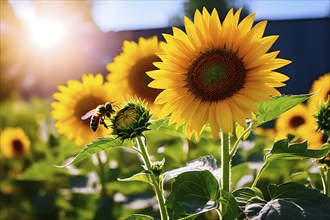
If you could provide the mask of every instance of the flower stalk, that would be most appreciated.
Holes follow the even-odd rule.
[[[145,142],[142,137],[143,136],[138,136],[135,138],[138,147],[141,152],[141,153],[145,167],[145,168],[148,172],[150,176],[151,182],[152,185],[156,195],[160,211],[161,219],[163,220],[167,220],[169,219],[167,211],[165,204],[165,200],[163,196],[163,193],[159,178],[157,178],[153,172],[152,168],[152,164],[147,149]]]
[[[221,171],[222,175],[221,182],[221,188],[226,191],[229,192],[230,192],[231,170],[231,160],[232,158],[230,154],[230,139],[229,135],[223,135],[225,134],[221,131],[220,130],[221,146]]]
[[[323,188],[323,193],[328,196],[330,196],[330,174],[329,170],[325,170],[327,169],[323,167],[320,167],[320,171],[321,177]]]

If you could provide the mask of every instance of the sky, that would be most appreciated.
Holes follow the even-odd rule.
[[[146,28],[156,28],[168,26],[168,19],[176,15],[183,14],[183,0],[135,1],[123,1],[103,0],[101,1],[94,1],[93,15],[95,20],[101,29],[104,31],[115,30],[113,31]],[[266,19],[269,20],[288,19],[307,18],[324,17],[329,16],[330,10],[330,0],[259,0],[244,0],[240,1],[236,1],[237,7],[248,7],[251,12],[256,12],[256,20]]]
[[[101,30],[105,32],[111,31],[130,30],[167,27],[169,23],[169,19],[178,15],[183,15],[183,4],[184,0],[159,0],[155,1],[147,0],[94,0],[92,12],[94,20]],[[257,0],[241,0],[236,3],[238,7],[248,7],[249,10],[256,13],[256,20],[266,19],[268,20],[289,19],[310,18],[329,17],[330,9],[330,0]],[[30,14],[31,16],[31,8],[28,0],[21,1],[17,0],[10,0],[11,6],[13,4],[15,12],[24,19]]]

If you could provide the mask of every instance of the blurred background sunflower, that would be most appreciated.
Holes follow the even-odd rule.
[[[299,104],[293,108],[279,116],[279,117],[276,122],[275,127],[276,131],[278,135],[285,135],[292,134],[303,133],[307,132],[308,133],[313,130],[315,130],[315,119],[312,114],[304,104]]]
[[[110,131],[101,126],[94,132],[90,129],[90,120],[82,120],[81,117],[91,110],[96,108],[99,105],[108,102],[114,102],[114,100],[111,92],[109,83],[104,83],[103,77],[100,73],[96,75],[90,74],[82,76],[82,82],[75,80],[69,80],[66,86],[58,86],[59,92],[55,93],[53,96],[56,101],[51,104],[52,109],[51,113],[53,117],[57,121],[55,125],[59,133],[64,135],[69,138],[74,140],[75,143],[80,146],[90,143],[94,140],[107,134]]]
[[[311,112],[316,113],[316,112],[320,105],[321,104],[326,102],[330,96],[330,72],[328,72],[316,79],[312,84],[310,91],[310,93],[315,93],[308,101],[308,108],[309,106]]]
[[[299,104],[293,108],[279,116],[279,117],[276,121],[275,126],[276,140],[287,138],[288,135],[292,135],[296,137],[295,139],[300,142],[303,141],[308,140],[308,148],[315,149],[319,149],[325,141],[324,134],[316,130],[316,120],[313,115],[305,104]]]
[[[166,42],[162,47],[163,52],[158,54],[162,61],[154,64],[160,69],[149,72],[148,75],[154,79],[148,86],[163,90],[156,99],[155,103],[164,105],[160,115],[164,117],[171,114],[169,124],[175,123],[179,126],[185,123],[185,132],[188,137],[194,135],[197,139],[203,129],[204,125],[209,124],[211,128],[213,138],[217,140],[219,129],[226,133],[232,133],[236,123],[246,127],[246,118],[254,119],[253,111],[257,113],[256,102],[269,100],[271,95],[281,95],[275,88],[284,86],[284,81],[288,80],[287,76],[274,71],[292,62],[288,60],[277,58],[279,51],[267,53],[278,37],[277,35],[263,37],[267,21],[262,21],[253,26],[255,14],[250,14],[239,23],[241,8],[235,14],[232,8],[221,24],[216,8],[210,15],[205,7],[202,12],[196,10],[193,22],[185,16],[184,20],[186,33],[177,28],[173,28],[173,35],[163,34]]]
[[[107,75],[107,79],[111,84],[111,92],[115,95],[117,100],[130,95],[134,95],[143,99],[147,102],[150,109],[156,119],[160,110],[160,105],[154,105],[154,100],[160,92],[160,90],[148,87],[148,85],[152,79],[145,72],[157,69],[152,63],[160,60],[155,53],[160,52],[160,43],[157,36],[154,36],[150,38],[146,38],[140,37],[137,43],[133,41],[124,41],[121,54],[115,57],[113,61],[107,65],[107,69],[110,73]]]
[[[7,127],[2,131],[0,136],[1,142],[0,149],[2,153],[3,156],[9,159],[16,158],[23,158],[27,156],[29,154],[30,150],[30,141],[26,135],[23,129],[18,127],[17,128],[13,128]]]

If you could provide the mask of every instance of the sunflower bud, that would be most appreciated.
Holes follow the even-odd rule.
[[[325,157],[320,160],[318,160],[318,162],[320,165],[322,167],[327,170],[330,170],[330,153],[328,153]]]
[[[318,131],[322,131],[327,134],[329,134],[330,130],[330,98],[328,98],[328,99],[324,104],[320,105],[320,106],[317,113],[313,116],[316,118],[317,128]]]
[[[158,177],[162,172],[165,161],[165,159],[161,160],[163,161],[157,161],[152,163],[152,171],[154,175]]]
[[[151,116],[148,109],[146,105],[143,101],[139,100],[131,100],[126,103],[123,108],[121,108],[111,120],[112,124],[111,126],[113,131],[112,133],[122,140],[128,139],[132,139],[143,134],[144,131],[149,130],[148,127],[151,123],[149,121]]]

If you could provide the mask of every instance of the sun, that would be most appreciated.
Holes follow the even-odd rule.
[[[210,13],[204,8],[202,13],[196,9],[194,21],[184,18],[185,32],[177,28],[173,27],[173,35],[163,34],[166,41],[161,47],[162,51],[157,53],[161,61],[153,63],[158,69],[147,73],[154,80],[148,85],[153,88],[161,89],[162,91],[157,97],[155,103],[163,105],[160,117],[170,116],[169,124],[174,124],[178,127],[184,125],[185,134],[190,138],[194,135],[197,139],[205,126],[209,124],[214,139],[219,139],[219,131],[232,134],[236,122],[246,128],[246,118],[254,119],[254,112],[258,111],[255,102],[268,101],[271,96],[281,95],[275,87],[282,87],[288,77],[275,70],[292,62],[285,59],[277,58],[279,51],[268,52],[278,37],[277,35],[263,37],[267,21],[262,21],[253,26],[255,13],[248,15],[239,23],[241,8],[235,14],[232,8],[221,24],[216,8]]]
[[[67,31],[66,28],[65,23],[54,19],[46,18],[44,19],[37,19],[32,22],[29,22],[27,26],[30,39],[34,45],[38,48],[42,50],[46,50],[54,48],[60,45],[60,44],[64,39]]]

